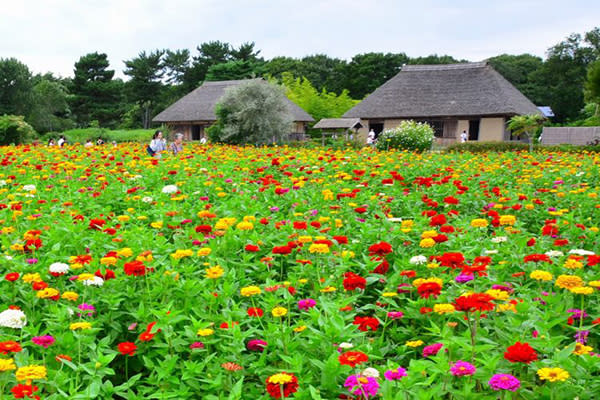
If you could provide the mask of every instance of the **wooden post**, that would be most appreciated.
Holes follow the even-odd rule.
[[[322,128],[321,131],[322,145],[324,148],[324,133]]]

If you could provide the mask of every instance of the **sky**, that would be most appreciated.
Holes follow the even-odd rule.
[[[106,53],[117,77],[123,77],[123,61],[136,57],[140,52],[158,49],[189,49],[192,55],[197,54],[196,46],[204,42],[219,40],[237,46],[245,42],[255,42],[255,47],[266,60],[280,55],[298,58],[316,53],[349,60],[356,54],[370,52],[403,52],[412,57],[434,54],[447,54],[459,59],[478,61],[501,54],[519,54],[528,53],[544,57],[547,49],[572,33],[584,33],[600,25],[600,1],[586,0],[445,0],[406,1],[402,0],[296,0],[0,0],[0,58],[15,58],[26,64],[33,73],[51,72],[62,77],[73,76],[74,63],[83,55],[94,52]]]

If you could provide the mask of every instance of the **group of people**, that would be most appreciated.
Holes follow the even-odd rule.
[[[88,139],[84,145],[84,147],[88,148],[93,146],[94,145],[91,139]],[[102,138],[98,138],[96,141],[96,145],[99,146],[104,144],[105,142]],[[117,142],[113,140],[112,143],[113,147],[117,147]]]
[[[157,130],[154,134],[152,139],[146,150],[150,156],[161,159],[162,153],[168,150],[168,151],[174,155],[176,155],[182,151],[183,151],[183,133],[174,133],[174,141],[167,146],[166,140],[163,136],[163,132],[161,130]]]
[[[61,135],[56,143],[53,138],[50,138],[47,145],[50,146],[55,146],[62,147],[66,145],[67,143],[67,141],[64,135]]]

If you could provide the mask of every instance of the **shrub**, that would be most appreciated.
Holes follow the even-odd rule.
[[[529,151],[529,144],[521,142],[495,142],[469,142],[452,144],[445,149],[446,152],[465,152],[470,153],[524,151]],[[600,152],[600,145],[592,145],[580,146],[565,144],[560,145],[534,145],[534,151],[545,152],[567,152],[571,153],[596,152]]]
[[[401,149],[415,151],[424,151],[431,148],[434,138],[434,131],[432,127],[425,123],[416,122],[411,120],[401,121],[398,127],[391,129],[384,130],[379,136],[376,146],[378,150],[397,149]]]
[[[23,116],[9,115],[0,116],[0,145],[19,144],[32,140],[36,135],[35,130],[25,121]]]

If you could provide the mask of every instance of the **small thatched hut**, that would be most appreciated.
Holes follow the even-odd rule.
[[[517,89],[486,62],[440,65],[407,65],[394,77],[382,85],[361,102],[344,114],[345,118],[360,118],[364,126],[360,132],[363,136],[372,128],[377,134],[384,129],[393,128],[403,120],[409,119],[429,123],[434,129],[438,142],[445,143],[459,140],[461,132],[466,131],[470,140],[479,141],[499,141],[512,139],[506,128],[506,121],[515,115],[532,114],[540,114],[538,108]]]
[[[204,130],[216,122],[215,106],[224,94],[226,89],[230,87],[239,85],[249,80],[232,80],[228,81],[221,81],[205,82],[199,87],[183,97],[153,118],[153,122],[164,123],[168,126],[170,130],[184,133],[184,140],[199,140],[207,135]],[[289,138],[293,140],[301,140],[304,136],[306,124],[315,121],[308,113],[292,102],[288,100],[288,104],[294,118],[294,123],[290,130]]]

